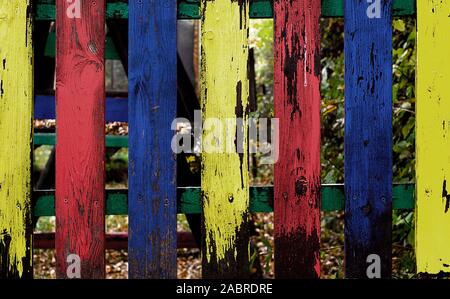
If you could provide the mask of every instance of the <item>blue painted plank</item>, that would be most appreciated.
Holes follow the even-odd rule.
[[[106,122],[128,122],[128,98],[123,98],[107,97],[106,100]],[[35,119],[55,119],[55,97],[50,95],[37,95],[35,98],[35,111],[34,113]]]
[[[128,99],[126,98],[115,98],[110,97],[106,98],[106,121],[109,122],[128,122]]]
[[[34,113],[34,118],[37,119],[56,119],[55,112],[55,96],[50,96],[36,95],[35,97],[34,108],[35,106]]]
[[[392,196],[392,57],[391,0],[381,1],[379,18],[370,18],[373,6],[366,1],[345,0],[345,8],[345,158],[345,190],[346,194],[345,221],[345,273],[348,278],[367,278],[367,272],[376,273],[376,269],[369,267],[373,264],[372,253],[380,257],[381,277],[389,277],[391,273],[391,218]]]
[[[176,118],[177,96],[177,60],[176,27],[177,21],[176,0],[154,1],[129,0],[129,7],[129,161],[129,278],[176,278],[177,271],[176,258],[176,159],[171,149],[171,140],[174,134],[171,128],[171,122]]]

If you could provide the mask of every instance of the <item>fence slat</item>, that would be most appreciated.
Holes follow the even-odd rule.
[[[0,145],[0,278],[32,278],[31,225],[31,179],[32,136],[33,76],[32,20],[30,2],[25,0],[0,0]]]
[[[381,268],[381,277],[389,277],[391,273],[391,234],[392,180],[392,53],[391,1],[375,1],[373,5],[365,1],[346,0],[345,5],[345,144],[345,191],[346,195],[345,220],[345,277],[356,278],[367,278],[367,272]],[[379,267],[367,269],[374,263],[375,253],[380,259]],[[378,12],[376,3],[381,3]]]
[[[129,175],[129,278],[176,278],[176,165],[175,156],[171,148],[171,141],[174,133],[171,129],[171,122],[176,118],[177,96],[176,13],[176,0],[162,1],[148,1],[130,0],[129,47]]]
[[[223,0],[202,0],[201,7],[203,13],[201,34],[202,38],[202,65],[201,70],[203,119],[204,123],[202,163],[203,236],[203,278],[228,278],[245,277],[249,275],[249,238],[248,223],[249,189],[247,144],[247,135],[249,84],[247,74],[248,50],[249,5],[248,0],[237,1]],[[234,125],[222,130],[216,128],[213,118],[217,119],[224,128],[226,119],[232,119]],[[243,119],[243,126],[236,126],[237,118]],[[242,135],[242,140],[238,140],[238,135]],[[212,143],[216,138],[220,143]]]
[[[274,44],[275,57],[274,66],[275,83],[274,90],[275,117],[279,119],[279,160],[275,165],[274,173],[275,261],[275,274],[277,278],[318,278],[320,274],[320,111],[320,30],[319,25],[320,9],[320,1],[310,0],[297,0],[293,1],[277,0],[274,4],[275,35]]]
[[[105,89],[104,84],[105,0],[84,0],[79,7],[66,1],[58,1],[56,26],[57,40],[56,74],[57,128],[58,141],[56,145],[56,233],[57,278],[72,278],[76,273],[76,259],[75,254],[79,256],[81,278],[103,278],[105,274],[104,249],[104,168],[105,144],[104,131]]]
[[[416,158],[416,190],[417,194],[416,215],[416,252],[417,272],[424,272],[432,274],[442,272],[450,272],[450,161],[450,133],[450,94],[449,83],[450,73],[448,55],[450,51],[450,43],[448,36],[450,28],[449,19],[450,3],[446,1],[417,1],[417,12],[418,35],[417,44],[417,79]]]

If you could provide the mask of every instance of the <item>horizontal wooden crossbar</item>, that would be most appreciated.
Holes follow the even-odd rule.
[[[105,120],[108,122],[128,122],[128,98],[111,97],[107,97],[105,107],[106,107],[105,116]],[[34,115],[35,119],[56,119],[55,106],[55,95],[37,95],[35,98],[35,104]]]
[[[340,184],[326,184],[322,186],[322,211],[330,211],[343,210],[345,201],[344,189],[344,185]],[[200,198],[200,187],[192,187],[190,188],[178,188],[178,213],[201,213]],[[273,187],[254,187],[250,188],[251,194],[250,211],[255,213],[260,212],[273,212]],[[414,184],[395,184],[393,190],[393,209],[414,209]],[[127,200],[127,190],[107,190],[106,213],[110,215],[126,215],[128,211]],[[35,216],[54,216],[54,191],[35,191],[35,198],[37,198],[36,205],[34,210]],[[49,133],[37,133],[34,138],[34,145],[56,145],[56,138],[55,134]],[[106,135],[106,147],[128,147],[128,136],[120,136]]]
[[[106,35],[105,52],[105,59],[116,60],[120,60],[120,57],[118,53],[114,43],[110,35],[108,34]],[[45,56],[50,57],[56,57],[56,33],[54,32],[49,32],[47,37],[47,41],[45,49]]]
[[[197,214],[201,213],[201,191],[200,187],[179,187],[177,193],[178,207],[178,213],[191,214]],[[322,195],[322,203],[321,210],[325,212],[343,210],[345,206],[344,184],[323,184],[321,189]],[[262,213],[273,212],[273,186],[266,186],[264,187],[250,187],[250,211],[254,213]],[[127,215],[128,211],[128,190],[124,189],[118,190],[106,190],[106,214],[111,215]],[[414,184],[395,184],[393,187],[393,209],[413,209],[415,204],[414,195]],[[34,211],[34,216],[38,217],[43,216],[55,216],[54,194],[54,190],[48,190],[44,191],[34,191],[35,202]]]
[[[117,148],[128,147],[128,136],[107,135],[106,138],[106,147],[113,148]],[[34,136],[34,144],[35,146],[46,145],[55,145],[56,143],[56,134],[52,133],[36,133]]]
[[[178,19],[200,19],[200,0],[180,0],[178,6]],[[272,0],[252,0],[250,6],[250,18],[273,18],[273,9]],[[128,18],[128,5],[126,0],[109,0],[107,6],[107,10],[106,17],[124,19]],[[37,0],[38,3],[36,13],[36,20],[55,20],[55,0]],[[344,12],[343,5],[344,0],[322,0],[322,17],[343,17]],[[396,16],[409,16],[415,14],[415,0],[395,0],[393,3],[393,14]]]
[[[105,249],[124,250],[128,249],[128,233],[107,233],[105,236]],[[48,233],[34,233],[33,238],[33,247],[36,249],[55,249],[55,233],[50,232]],[[177,248],[196,248],[198,247],[193,236],[191,232],[183,231],[177,233]]]

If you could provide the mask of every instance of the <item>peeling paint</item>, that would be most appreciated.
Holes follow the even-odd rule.
[[[449,127],[445,125],[450,119],[450,90],[448,82],[450,75],[450,63],[447,56],[450,51],[450,42],[448,38],[450,27],[449,16],[450,2],[446,1],[429,0],[429,1],[417,1],[418,36],[417,41],[417,73],[416,82],[417,96],[416,113],[416,192],[417,196],[416,209],[416,253],[417,271],[436,275],[439,271],[450,272],[449,268],[444,265],[450,264],[450,213],[448,213],[449,197],[446,184],[450,174],[450,137],[448,133]]]
[[[367,1],[345,0],[344,10],[345,98],[344,158],[345,186],[345,217],[344,222],[345,248],[345,278],[367,278],[367,257],[376,253],[380,258],[380,278],[391,278],[392,266],[392,246],[391,241],[392,223],[392,73],[392,0],[380,1],[380,18],[368,18],[367,11],[368,6]]]
[[[232,277],[243,275],[248,269],[248,231],[247,224],[249,199],[248,157],[246,153],[203,153],[202,160],[202,184],[204,228],[204,276]],[[248,123],[248,115],[249,83],[247,78],[249,5],[248,0],[201,0],[202,18],[202,101],[203,119],[214,117],[222,120],[229,118],[243,117],[245,129]],[[236,144],[236,148],[247,148],[248,130],[244,129],[243,147]],[[225,140],[225,133],[229,136],[236,136],[236,126],[233,132],[223,132],[223,136],[213,136]]]
[[[33,51],[31,39],[32,20],[29,13],[30,0],[0,0],[0,62],[1,97],[0,102],[0,144],[9,144],[0,148],[0,278],[27,278],[32,276],[31,245],[31,211],[30,207],[31,193],[31,170],[33,86],[33,67],[28,62],[33,59]]]
[[[274,166],[274,201],[275,274],[276,278],[320,278],[320,261],[319,257],[320,243],[320,73],[320,30],[319,21],[321,6],[320,1],[308,0],[294,0],[290,1],[276,0],[274,6],[274,101],[275,117],[279,119],[280,130],[279,143],[280,160]]]

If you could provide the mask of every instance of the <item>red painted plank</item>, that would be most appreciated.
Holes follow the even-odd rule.
[[[104,155],[105,140],[104,136],[105,110],[104,65],[105,30],[104,24],[105,14],[105,0],[82,0],[79,13],[75,1],[71,4],[67,1],[58,1],[56,26],[57,34],[56,76],[57,126],[56,167],[56,237],[57,278],[67,278],[67,256],[74,254],[79,255],[81,268],[81,278],[103,278],[105,274],[104,249]]]
[[[274,183],[275,241],[275,274],[277,278],[315,278],[320,276],[319,248],[320,244],[320,72],[320,30],[319,25],[320,1],[312,0],[275,0],[274,5],[274,18],[275,84],[274,88],[275,117],[279,119],[279,160],[275,165]]]

